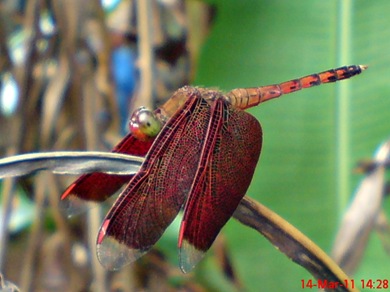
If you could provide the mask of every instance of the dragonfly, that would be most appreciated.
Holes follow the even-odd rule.
[[[129,123],[130,133],[111,151],[133,155],[145,156],[145,160],[137,173],[133,175],[115,175],[100,173],[83,174],[65,190],[61,199],[102,202],[127,184],[116,200],[104,219],[97,236],[97,255],[100,262],[106,269],[115,270],[135,261],[151,249],[181,210],[183,214],[178,237],[179,263],[181,270],[186,273],[192,270],[211,246],[220,231],[230,218],[248,189],[261,152],[262,142],[262,129],[260,123],[251,115],[243,110],[285,94],[322,84],[346,79],[361,73],[368,66],[354,65],[333,69],[277,84],[258,87],[234,89],[225,94],[217,90],[188,86],[178,89],[167,102],[154,111],[143,108],[136,110],[131,117]]]

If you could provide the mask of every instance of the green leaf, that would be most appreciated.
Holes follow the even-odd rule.
[[[273,84],[344,65],[357,64],[367,64],[370,68],[361,75],[337,84],[325,85],[289,95],[249,110],[262,123],[264,134],[262,155],[248,195],[261,202],[289,221],[323,248],[326,252],[330,251],[340,218],[361,177],[353,174],[352,169],[358,159],[371,156],[378,144],[387,139],[390,133],[390,99],[388,82],[390,73],[388,69],[390,38],[388,33],[390,2],[384,0],[372,1],[243,1],[214,1],[217,11],[215,23],[205,44],[199,62],[199,69],[195,84],[201,86],[218,87],[226,91],[235,88]],[[228,240],[238,272],[249,291],[268,291],[276,287],[281,291],[300,291],[301,280],[311,279],[310,274],[290,261],[250,230],[232,221],[227,227]],[[361,279],[386,278],[390,264],[376,237],[372,236],[369,248],[358,272],[354,278],[357,282]]]

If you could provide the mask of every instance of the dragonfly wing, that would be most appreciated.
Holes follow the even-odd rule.
[[[208,128],[208,132],[200,160],[200,165],[186,203],[179,239],[180,257],[180,267],[185,272],[190,271],[202,257],[212,244],[221,229],[230,218],[249,187],[261,150],[262,140],[262,131],[259,122],[249,114],[243,111],[232,108],[221,98],[215,101],[215,105],[212,109],[211,118]]]
[[[104,173],[95,172],[95,173],[86,174],[81,176],[65,190],[60,199],[68,198],[70,202],[73,200],[83,200],[99,202],[103,201],[115,193],[132,178],[132,175],[112,175]],[[130,133],[111,151],[114,152],[140,156],[145,156],[152,144],[152,141],[145,142],[137,139]]]
[[[97,245],[98,257],[103,266],[109,269],[118,269],[125,265],[134,261],[150,249],[157,241],[176,216],[182,206],[189,191],[198,166],[199,159],[210,113],[208,104],[199,96],[194,96],[186,101],[181,109],[177,111],[164,127],[149,151],[140,170],[133,178],[117,200],[105,219],[98,234]]]

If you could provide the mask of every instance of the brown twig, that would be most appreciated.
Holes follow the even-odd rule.
[[[345,287],[345,283],[351,283],[351,281],[345,273],[316,245],[308,238],[297,229],[278,215],[261,204],[250,198],[245,196],[240,203],[233,216],[243,224],[256,230],[269,240],[274,246],[295,262],[303,267],[313,275],[317,280],[324,281],[328,283],[339,283],[338,288],[331,291],[358,291],[349,287]]]
[[[150,0],[138,0],[137,3],[137,9],[138,39],[139,62],[140,70],[140,82],[139,86],[140,90],[139,95],[139,101],[133,105],[137,108],[140,104],[149,108],[153,108],[153,97],[154,89],[153,85],[154,77],[153,71],[154,73],[154,58],[152,40],[153,33],[152,28],[152,23],[153,19],[152,14],[152,6]]]

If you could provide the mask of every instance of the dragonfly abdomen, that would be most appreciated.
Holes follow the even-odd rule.
[[[268,100],[279,97],[283,94],[288,94],[303,89],[319,85],[325,83],[334,82],[352,77],[359,74],[368,67],[367,66],[359,65],[354,65],[350,66],[346,66],[335,69],[328,70],[320,73],[312,74],[307,76],[277,84],[267,86],[248,88],[239,88],[231,91],[226,94],[226,98],[234,107],[242,109],[250,108]]]

